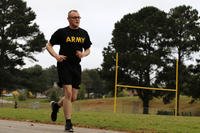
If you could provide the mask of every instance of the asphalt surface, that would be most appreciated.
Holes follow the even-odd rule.
[[[0,133],[67,133],[64,130],[64,126],[60,125],[46,124],[37,123],[27,122],[16,121],[8,120],[0,120]],[[86,128],[74,127],[74,132],[77,133],[124,133],[126,132],[121,132],[108,130],[94,129]]]

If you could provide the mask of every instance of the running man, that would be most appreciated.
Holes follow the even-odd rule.
[[[65,130],[71,132],[73,132],[73,126],[71,121],[72,113],[72,102],[74,102],[77,98],[77,97],[79,86],[81,82],[81,64],[80,66],[81,59],[89,55],[90,53],[90,47],[92,43],[91,44],[90,38],[86,30],[83,29],[79,27],[81,18],[78,11],[76,10],[72,10],[68,12],[68,18],[69,26],[62,28],[58,29],[51,37],[49,41],[46,46],[46,47],[48,51],[57,61],[57,69],[58,73],[59,81],[58,85],[63,88],[64,92],[64,97],[61,98],[59,102],[52,101],[51,104],[52,110],[51,117],[52,121],[56,121],[58,112],[60,107],[63,107],[64,115],[66,121],[65,126]],[[60,47],[59,54],[57,54],[53,48],[54,45],[60,45]]]

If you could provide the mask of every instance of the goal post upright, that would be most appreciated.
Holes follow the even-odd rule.
[[[118,81],[117,83],[118,79],[118,53],[116,53],[116,58],[115,71],[115,85],[114,98],[114,113],[116,113],[117,97],[117,85]]]
[[[179,72],[178,66],[178,62],[179,62],[177,58],[176,63],[176,90],[175,103],[175,115],[176,117],[179,113],[179,93],[178,84],[178,80],[179,76],[178,78],[179,73],[178,70]]]

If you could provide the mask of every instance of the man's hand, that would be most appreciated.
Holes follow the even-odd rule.
[[[58,55],[55,57],[58,62],[61,62],[67,59],[67,56],[62,55]]]
[[[84,53],[80,51],[77,50],[76,52],[76,56],[80,58],[80,59],[84,57]]]
[[[53,47],[53,46],[50,42],[48,43],[47,43],[46,47],[48,52],[59,62],[63,62],[62,61],[67,59],[67,56],[57,54],[54,50]]]
[[[76,52],[76,56],[80,58],[80,59],[89,55],[90,53],[90,49],[89,48],[87,49],[82,52],[78,50]]]

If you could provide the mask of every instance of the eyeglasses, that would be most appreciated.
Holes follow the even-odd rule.
[[[72,17],[69,18],[73,19],[81,19],[81,17],[79,16],[76,16]]]

